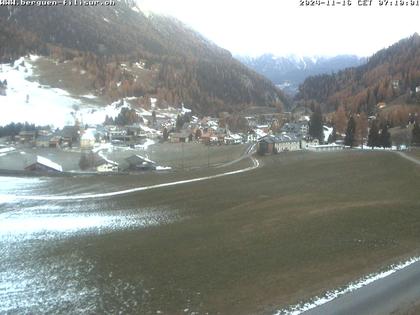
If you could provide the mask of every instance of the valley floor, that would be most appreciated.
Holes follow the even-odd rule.
[[[420,183],[420,167],[396,154],[376,151],[347,151],[326,153],[292,152],[259,158],[261,166],[251,171],[209,180],[91,200],[4,200],[0,207],[0,216],[3,227],[14,225],[13,229],[0,229],[1,256],[0,261],[0,312],[114,312],[152,314],[269,314],[326,292],[413,256],[419,256],[420,202],[417,194]],[[116,176],[100,178],[3,178],[0,194],[35,195],[73,194],[115,190],[121,187],[136,187],[150,183],[183,179],[210,171],[198,170],[193,172],[161,174],[157,180],[151,173],[144,178]],[[253,165],[245,160],[228,167],[232,170]]]

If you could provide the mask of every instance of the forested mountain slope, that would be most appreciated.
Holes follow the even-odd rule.
[[[174,18],[152,14],[144,14],[134,2],[118,1],[116,6],[79,7],[75,6],[39,7],[0,7],[0,62],[9,62],[27,53],[34,53],[53,57],[63,62],[69,60],[95,77],[91,86],[97,94],[105,95],[112,100],[127,96],[157,96],[158,102],[179,105],[183,103],[200,113],[215,113],[226,110],[233,111],[249,106],[269,106],[281,108],[286,100],[281,92],[268,80],[234,60],[230,53],[212,43]]]
[[[325,111],[332,111],[341,105],[354,112],[362,111],[370,114],[374,112],[377,104],[383,102],[390,103],[394,102],[408,104],[420,104],[417,89],[420,85],[420,35],[416,34],[374,54],[365,65],[346,69],[335,74],[314,76],[307,78],[299,88],[297,99],[304,101],[316,101],[324,105]]]

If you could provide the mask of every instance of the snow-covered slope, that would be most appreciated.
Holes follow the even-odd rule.
[[[33,68],[31,61],[37,60],[35,55],[28,58],[21,58],[12,64],[4,64],[0,65],[0,81],[7,80],[7,87],[5,96],[0,95],[0,105],[2,108],[2,115],[0,115],[0,125],[4,125],[12,122],[25,122],[34,123],[42,125],[53,125],[58,127],[75,122],[70,112],[74,111],[72,107],[80,105],[80,101],[72,98],[66,91],[45,86],[35,81],[29,80],[33,73]]]
[[[6,95],[0,95],[0,106],[2,110],[0,117],[0,126],[11,123],[26,122],[42,126],[49,125],[58,128],[68,125],[74,125],[76,118],[81,124],[96,125],[102,124],[107,116],[111,118],[117,117],[122,108],[132,108],[131,103],[136,101],[136,97],[129,97],[119,100],[107,105],[99,106],[95,96],[90,94],[80,96],[72,94],[65,90],[41,84],[38,77],[34,74],[36,69],[35,63],[40,57],[32,55],[26,58],[21,58],[10,64],[0,64],[0,82],[7,81]],[[155,98],[151,98],[152,111],[137,107],[134,109],[146,124],[151,118],[154,109],[158,118],[164,118],[175,123],[176,117],[180,114],[191,113],[190,109],[184,107],[176,108],[170,106],[164,109],[157,108]],[[146,133],[158,134],[161,132],[145,125],[140,125]]]
[[[66,125],[73,125],[77,119],[84,124],[102,124],[107,114],[110,117],[116,117],[120,111],[121,107],[128,107],[129,105],[125,100],[116,102],[104,107],[99,107],[93,103],[89,105],[89,100],[95,99],[95,95],[84,95],[80,97],[73,96],[65,90],[43,85],[38,82],[37,77],[33,75],[34,69],[33,62],[40,58],[37,56],[31,56],[28,58],[21,58],[10,64],[0,64],[0,81],[7,81],[6,95],[0,95],[0,106],[2,110],[2,115],[0,115],[0,125],[5,125],[12,122],[27,122],[39,125],[51,125],[54,127],[62,127]]]

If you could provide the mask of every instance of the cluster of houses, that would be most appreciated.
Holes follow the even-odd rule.
[[[60,147],[63,148],[77,146],[86,147],[88,148],[92,146],[92,148],[97,138],[91,139],[91,133],[85,132],[77,126],[66,126],[61,129],[53,131],[49,129],[33,130],[28,131],[26,130],[21,131],[15,138],[15,141],[21,144],[24,144],[41,148],[56,148]]]
[[[303,149],[321,151],[342,149],[343,145],[320,145],[318,140],[311,141],[308,136],[309,126],[309,116],[302,116],[294,122],[277,114],[252,115],[245,117],[248,131],[240,133],[231,132],[227,123],[221,119],[213,117],[205,117],[201,118],[191,115],[191,111],[183,107],[159,109],[152,105],[152,110],[140,109],[135,110],[141,118],[140,122],[122,126],[114,124],[112,120],[102,125],[90,126],[85,126],[77,124],[53,131],[48,129],[32,131],[21,131],[15,139],[19,143],[42,148],[80,148],[82,152],[91,152],[96,156],[94,165],[89,165],[90,169],[95,168],[99,172],[153,170],[159,167],[156,163],[140,155],[129,156],[121,165],[108,160],[97,152],[98,143],[119,146],[139,147],[146,141],[166,141],[170,143],[182,143],[193,142],[208,145],[231,145],[243,143],[257,143],[257,150],[259,154],[273,154],[286,151],[294,151]],[[63,167],[39,155],[25,170],[61,172]],[[327,134],[329,129],[325,126]]]
[[[220,127],[218,118],[206,117],[200,119],[192,115],[190,122],[185,122],[178,132],[171,132],[168,136],[168,141],[172,143],[199,142],[207,145],[236,144],[247,142],[247,136],[243,133],[234,133],[230,131],[228,127]]]
[[[133,154],[133,155],[125,159],[124,162],[120,165],[114,162],[100,158],[95,162],[96,166],[96,170],[101,173],[118,172],[116,171],[132,172],[150,170],[164,170],[170,168],[162,167],[158,166],[157,163],[145,157],[139,155]],[[60,165],[45,157],[37,155],[27,164],[29,165],[25,167],[25,171],[38,172],[59,173],[63,173],[63,167]]]
[[[259,138],[257,142],[257,152],[261,155],[265,155],[274,154],[282,152],[302,150],[319,151],[332,151],[344,149],[344,145],[339,143],[321,144],[318,139],[312,139],[308,136],[309,128],[309,117],[304,116],[296,122],[290,123],[285,123],[279,131],[278,133],[265,135]],[[324,142],[326,143],[333,129],[324,125]]]

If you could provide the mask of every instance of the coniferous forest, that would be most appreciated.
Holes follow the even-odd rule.
[[[349,68],[334,74],[326,74],[307,78],[299,88],[297,99],[303,102],[310,100],[323,105],[324,111],[329,112],[336,110],[343,105],[347,112],[358,113],[363,112],[369,115],[376,114],[378,103],[397,104],[407,104],[420,105],[420,100],[418,89],[420,82],[420,35],[416,34],[374,54],[365,65],[353,68]]]

